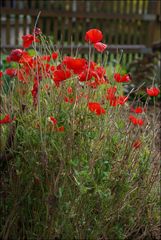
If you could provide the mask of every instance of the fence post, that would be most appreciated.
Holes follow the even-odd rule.
[[[156,20],[149,23],[148,31],[147,46],[150,47],[152,46],[153,42],[158,41],[160,37],[160,25],[158,19],[157,21],[157,17],[160,13],[160,1],[150,0],[149,0],[148,5],[148,14],[155,14],[156,16]]]
[[[159,1],[157,1],[157,7],[156,11],[157,17],[157,21],[155,22],[154,31],[153,42],[161,41],[161,31],[160,27],[161,21],[161,2]]]

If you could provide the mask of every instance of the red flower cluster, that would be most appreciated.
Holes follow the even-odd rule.
[[[5,124],[12,123],[16,118],[11,119],[10,115],[8,113],[4,118],[0,120],[0,124]]]
[[[103,35],[101,31],[97,29],[90,29],[90,30],[86,32],[85,39],[87,42],[94,43],[100,42],[103,38]]]
[[[89,110],[92,112],[96,113],[96,115],[101,115],[106,113],[106,112],[104,108],[102,108],[100,104],[96,102],[89,102],[88,105]]]
[[[22,63],[27,63],[31,61],[32,57],[27,53],[29,52],[26,52],[20,49],[14,49],[16,50],[12,50],[10,55],[8,56],[6,60],[8,61],[6,62],[13,62],[11,61],[15,62],[20,63],[24,64]]]
[[[115,73],[114,76],[115,81],[120,83],[123,82],[129,82],[130,80],[130,78],[128,74],[126,74],[122,76],[118,73]]]
[[[83,58],[76,58],[68,57],[69,56],[65,57],[64,58],[62,62],[68,69],[73,71],[75,74],[79,74],[80,73],[85,69],[87,68],[87,61]]]
[[[53,124],[54,125],[58,124],[57,123],[57,121],[54,117],[50,116],[52,117],[49,117],[49,119]]]
[[[116,107],[114,106],[120,105],[124,105],[125,103],[128,99],[128,97],[126,96],[117,96],[115,95],[117,90],[117,87],[115,86],[113,87],[111,87],[107,89],[106,99],[109,101],[110,105],[111,106]]]
[[[7,68],[5,72],[6,74],[7,75],[11,77],[11,78],[16,76],[17,74],[17,69],[13,68],[8,68],[8,70]]]
[[[39,42],[39,39],[35,38],[33,35],[29,34],[28,34],[24,36],[22,36],[23,43],[23,47],[26,48],[30,47],[33,42]]]
[[[137,125],[142,126],[144,123],[143,119],[139,118],[134,117],[136,116],[131,115],[130,114],[129,119],[134,125]]]
[[[131,107],[131,111],[137,114],[141,114],[141,113],[145,112],[145,108],[140,107],[136,107],[136,108]]]
[[[1,72],[0,70],[0,80],[2,78],[3,74],[2,70]]]
[[[159,88],[155,87],[150,87],[152,88],[147,88],[146,91],[149,96],[154,96],[154,97],[158,96],[160,92]]]
[[[97,29],[90,29],[90,30],[86,32],[85,39],[86,41],[91,43],[94,44],[94,47],[97,51],[102,53],[107,47],[107,45],[102,43],[103,42],[99,42],[103,39],[103,35],[101,31]]]
[[[60,69],[56,68],[58,69],[54,71],[53,74],[53,79],[57,87],[58,86],[61,84],[59,83],[71,77],[71,71],[67,69],[62,70],[64,69]]]
[[[5,74],[11,77],[15,77],[19,80],[21,84],[33,84],[30,90],[33,98],[33,104],[36,108],[38,104],[38,94],[41,90],[50,95],[53,86],[59,91],[62,85],[62,91],[60,94],[61,98],[65,103],[72,104],[76,104],[83,99],[86,103],[89,110],[99,116],[107,112],[105,104],[109,105],[113,107],[120,105],[124,105],[128,101],[128,96],[120,95],[119,88],[117,90],[118,83],[128,83],[131,79],[129,74],[120,75],[117,71],[113,76],[113,83],[110,84],[108,78],[105,68],[93,61],[89,61],[85,58],[80,58],[68,56],[64,56],[62,60],[59,57],[59,61],[55,61],[58,57],[58,52],[54,52],[40,56],[32,56],[24,49],[14,49],[7,58],[7,62],[17,62],[18,67],[13,67],[6,69]],[[107,47],[107,45],[101,42],[103,38],[102,32],[98,29],[91,29],[85,33],[85,40],[94,46],[97,51],[102,53]],[[40,42],[39,37],[41,33],[41,29],[35,29],[33,34],[28,34],[22,37],[23,41],[23,48],[28,48],[35,42]],[[131,107],[130,110],[133,114],[129,116],[129,120],[135,125],[141,126],[145,123],[142,118],[136,118],[135,114],[142,114],[146,110],[139,106],[137,107]],[[96,100],[92,99],[88,92],[84,91],[86,88],[91,90],[93,92],[93,96],[97,96],[96,89],[105,84],[109,86],[104,96],[100,96],[101,100],[101,104]],[[149,96],[157,96],[160,92],[159,88],[155,87],[150,87],[146,91]],[[76,94],[73,87],[68,85],[70,79],[78,82],[79,90]],[[59,131],[64,131],[64,126],[57,127],[57,120],[51,116],[50,120],[55,127],[53,128]],[[0,120],[3,123],[9,123],[13,121],[8,114],[4,119]],[[28,85],[23,85],[24,87],[17,92],[23,95],[27,92]],[[49,82],[46,83],[46,80],[50,80],[53,85],[51,87]],[[136,148],[137,144],[135,142],[132,147]],[[0,79],[4,74],[0,71]],[[103,103],[105,107],[101,107]]]
[[[94,48],[99,52],[103,53],[104,51],[107,47],[107,45],[101,42],[98,42],[94,44]]]
[[[58,121],[57,120],[57,119],[51,116],[48,118],[50,122],[52,122],[53,125],[56,131],[60,132],[64,132],[65,129],[64,126],[56,127],[58,126],[56,126]]]

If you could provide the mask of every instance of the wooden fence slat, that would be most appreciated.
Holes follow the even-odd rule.
[[[10,44],[10,15],[6,15],[6,44]]]
[[[151,22],[149,23],[148,32],[148,38],[147,45],[150,46],[153,41],[155,26],[153,22]],[[157,11],[157,5],[158,7],[157,3],[158,5],[157,1],[151,0],[149,0],[148,5],[148,12],[153,13]]]
[[[25,14],[23,17],[23,34],[25,35],[27,32],[27,16]]]
[[[15,16],[15,45],[18,45],[19,43],[18,39],[19,35],[19,17],[17,16]]]
[[[46,24],[46,29],[45,33],[48,37],[50,35],[50,31],[51,27],[50,29],[51,25],[51,18],[46,18],[45,21],[46,19],[45,26]]]
[[[56,18],[54,18],[54,24],[53,22],[54,27],[53,31],[54,29],[54,44],[55,42],[55,45],[58,40],[58,19]]]
[[[154,14],[146,14],[146,16],[138,14],[129,14],[131,15],[125,14],[111,14],[113,13],[108,14],[104,13],[100,13],[98,12],[94,14],[90,12],[89,14],[88,12],[88,17],[92,19],[119,19],[130,20],[131,18],[134,19],[142,20],[147,21],[155,21],[156,19],[156,15]],[[81,19],[87,18],[87,13],[85,12],[78,12],[66,11],[68,12],[60,11],[59,13],[56,11],[49,11],[45,10],[41,12],[41,17],[47,17],[45,16],[52,17],[74,17],[83,18]],[[28,10],[24,9],[13,9],[3,8],[3,11],[7,14],[19,14],[26,15],[30,14],[30,16],[37,16],[39,12],[39,9],[32,9],[32,10],[29,14]]]
[[[67,35],[68,33],[67,38],[67,43],[70,44],[71,44],[72,36],[72,19],[70,18],[67,20],[69,21],[68,26],[68,30]]]
[[[134,1],[129,0],[131,1],[127,2],[129,3],[129,12],[127,13],[131,14],[135,11],[133,11],[134,7]]]
[[[75,27],[75,33],[74,31],[75,39],[75,44],[78,44],[79,40],[79,34],[78,29],[79,28]],[[78,25],[80,20],[78,19],[77,19],[76,23],[77,21],[77,23]]]
[[[136,46],[130,45],[110,45],[108,49],[106,50],[109,50],[111,52],[117,52],[117,50],[121,50],[121,49],[125,51],[125,52],[136,53],[140,52],[143,53],[147,53],[151,52],[151,48],[148,48],[144,45],[134,45]],[[77,49],[79,46],[81,49],[81,53],[87,53],[89,48],[87,47],[89,46],[85,46],[75,45],[74,44],[73,49]],[[58,48],[58,49],[65,48],[63,49],[67,52],[69,52],[70,49],[71,51],[71,46],[63,46],[59,45]],[[14,46],[12,45],[6,45],[6,49],[17,48],[21,46],[18,45]]]
[[[61,40],[60,41],[61,45],[64,45],[64,40],[65,26],[65,18],[62,18],[61,21],[61,26],[60,30],[61,28],[60,34],[60,38]]]
[[[140,1],[138,0],[136,0],[136,4],[135,11],[136,14],[139,14],[139,5]]]
[[[121,23],[121,25],[120,29],[121,27],[120,32],[120,44],[121,44],[125,43],[126,37],[127,22],[125,20],[124,23],[122,19],[120,19]],[[127,9],[127,5],[125,1],[122,1],[122,10],[121,14],[125,13],[126,14]]]
[[[5,7],[7,8],[11,8],[11,2],[9,1],[5,1]]]
[[[36,7],[36,3],[37,1],[36,0],[32,0],[31,3],[31,9],[35,9]]]

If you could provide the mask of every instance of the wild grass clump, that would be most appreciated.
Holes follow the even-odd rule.
[[[144,93],[149,97],[143,106],[140,100],[131,102],[127,101],[130,95],[124,96],[124,85],[131,81],[129,75],[122,72],[120,65],[113,66],[106,63],[94,63],[92,54],[95,50],[105,53],[107,46],[101,42],[103,36],[100,30],[94,29],[88,31],[85,38],[89,45],[89,55],[87,59],[83,58],[62,56],[57,49],[52,49],[46,37],[41,33],[39,29],[35,29],[34,34],[23,36],[23,49],[16,49],[6,58],[10,65],[1,75],[1,100],[2,104],[1,113],[1,200],[1,238],[6,239],[118,239],[154,239],[159,225],[159,153],[156,148],[155,141],[158,131],[156,123],[158,114],[153,115],[153,120],[149,119],[148,99],[156,97],[159,93],[158,87],[153,85]],[[32,44],[34,51],[25,50]]]

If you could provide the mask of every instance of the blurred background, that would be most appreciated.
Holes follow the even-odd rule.
[[[108,44],[108,61],[115,59],[117,54],[123,50],[122,64],[129,66],[136,75],[140,66],[139,73],[141,78],[144,71],[149,77],[149,67],[145,64],[153,64],[150,69],[154,68],[154,62],[158,64],[158,55],[155,54],[160,50],[160,24],[161,20],[160,5],[160,0],[101,0],[97,1],[85,0],[66,0],[62,1],[48,0],[1,0],[1,53],[5,53],[14,48],[22,48],[22,35],[33,32],[34,25],[39,12],[41,11],[37,26],[41,29],[43,33],[49,36],[50,35],[54,45],[56,45],[61,49],[63,49],[63,53],[71,53],[71,48],[76,51],[79,47],[79,52],[80,56],[85,56],[88,51],[88,46],[84,40],[85,32],[91,28],[98,28],[103,32],[104,36],[103,42]],[[97,58],[97,53],[95,57]]]

